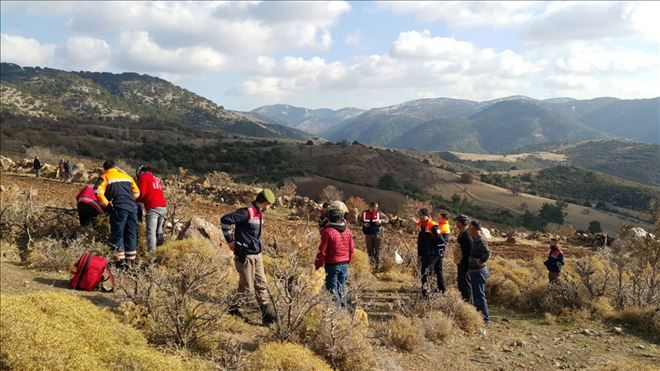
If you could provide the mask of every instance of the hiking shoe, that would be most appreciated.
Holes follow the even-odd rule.
[[[275,323],[277,319],[273,312],[269,309],[267,305],[263,305],[265,306],[261,306],[262,324],[264,326],[268,326],[273,323]]]

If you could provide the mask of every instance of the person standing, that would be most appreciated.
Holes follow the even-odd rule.
[[[163,184],[161,179],[153,175],[151,167],[141,167],[138,169],[138,187],[140,191],[140,196],[137,200],[138,203],[142,203],[146,212],[146,226],[147,248],[150,252],[164,243],[164,239],[163,226],[167,210]]]
[[[104,172],[99,181],[95,191],[97,199],[103,208],[111,207],[109,210],[111,230],[110,242],[114,248],[114,258],[117,266],[125,267],[136,259],[137,251],[137,205],[135,200],[141,195],[139,189],[132,177],[117,168],[114,161],[108,160],[103,163]]]
[[[324,266],[326,274],[325,285],[326,289],[334,295],[337,301],[338,306],[344,309],[347,307],[348,303],[346,287],[346,283],[349,272],[349,264],[354,253],[354,244],[352,232],[348,226],[340,206],[337,202],[331,202],[327,207],[325,211],[325,216],[326,222],[322,228],[321,233],[321,239],[318,252],[315,259],[315,268],[318,269]]]
[[[261,311],[262,319],[262,324],[267,325],[273,323],[276,318],[269,306],[271,302],[262,257],[262,243],[260,239],[263,226],[263,214],[275,201],[275,197],[271,189],[263,189],[251,204],[221,217],[221,224],[222,232],[229,247],[234,253],[234,260],[235,268],[239,274],[239,281],[236,299],[230,308],[229,313],[236,316],[241,317],[240,308],[250,294],[254,292]],[[232,233],[232,226],[235,227]]]
[[[478,221],[472,220],[469,224],[468,231],[473,242],[468,261],[468,273],[470,280],[473,302],[478,311],[482,313],[485,325],[490,321],[485,291],[485,287],[489,272],[486,264],[490,256],[490,251],[487,241],[481,232],[481,226]]]
[[[550,249],[549,253],[548,258],[544,263],[548,270],[548,275],[549,283],[555,284],[560,282],[560,276],[562,269],[564,265],[564,257],[563,253],[559,247],[557,239],[553,238],[550,243]]]
[[[76,195],[77,209],[79,217],[80,225],[84,227],[93,224],[97,216],[103,213],[104,211],[95,194],[94,184],[88,184]]]
[[[364,211],[362,214],[362,220],[363,226],[362,230],[365,236],[365,242],[368,255],[375,270],[378,270],[380,265],[380,260],[381,238],[383,230],[383,224],[387,224],[389,220],[386,215],[385,215],[379,211],[379,206],[377,202],[371,202],[369,209]]]
[[[443,273],[443,260],[446,245],[445,241],[439,231],[439,227],[437,223],[431,219],[429,209],[423,208],[418,212],[419,220],[417,224],[418,230],[418,256],[421,261],[421,274],[422,296],[426,298],[429,292],[427,285],[428,278],[433,270],[436,276],[437,287],[436,292],[444,293],[445,289]]]
[[[33,163],[33,167],[35,172],[35,175],[37,178],[41,176],[41,173],[42,165],[38,157],[39,156],[35,156]]]
[[[70,182],[72,178],[73,166],[69,160],[67,160],[64,165],[65,175],[65,180],[66,182]]]
[[[66,181],[65,165],[65,161],[62,159],[60,159],[58,164],[59,180],[59,181],[63,182]]]
[[[457,243],[458,250],[455,250],[455,261],[457,265],[457,279],[458,287],[463,299],[467,302],[471,301],[472,291],[470,280],[468,273],[469,258],[473,242],[471,237],[467,230],[467,226],[468,220],[467,216],[461,214],[454,218],[458,232]],[[459,260],[456,255],[461,255]]]
[[[445,242],[447,243],[450,241],[451,231],[449,223],[449,214],[445,211],[441,211],[440,214],[440,218],[438,222],[439,229],[442,236]]]

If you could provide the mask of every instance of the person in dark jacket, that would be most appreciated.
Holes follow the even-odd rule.
[[[98,202],[102,208],[108,208],[110,219],[111,231],[110,242],[114,249],[114,256],[116,263],[119,267],[126,267],[126,264],[135,260],[137,253],[137,205],[135,200],[140,196],[139,188],[132,177],[117,168],[114,161],[108,160],[103,163],[104,172],[95,185],[95,192]]]
[[[461,256],[461,259],[457,261],[457,279],[458,287],[463,299],[467,302],[471,301],[472,291],[470,280],[468,273],[468,263],[473,241],[467,230],[468,219],[467,216],[461,214],[454,218],[458,232],[457,243],[459,247],[459,251]]]
[[[487,279],[489,275],[488,269],[486,263],[490,256],[490,252],[487,241],[481,232],[481,226],[478,221],[473,220],[469,223],[468,232],[472,238],[472,245],[468,260],[468,274],[470,278],[470,282],[472,291],[473,302],[478,311],[482,312],[484,323],[487,325],[490,319],[487,302],[485,294],[485,287]]]
[[[315,268],[318,269],[324,266],[326,274],[325,286],[328,291],[332,293],[335,297],[339,306],[345,309],[348,304],[346,287],[346,283],[349,272],[349,264],[355,251],[353,236],[351,231],[347,224],[341,209],[338,205],[334,205],[331,202],[326,209],[325,214],[326,222],[321,231],[321,239],[318,252],[315,261]]]
[[[65,175],[65,181],[69,182],[70,180],[71,182],[73,171],[73,164],[68,160],[67,160],[64,165]]]
[[[36,155],[33,162],[33,168],[35,172],[35,174],[37,178],[41,176],[41,173],[42,165],[38,157]]]
[[[443,272],[443,259],[445,252],[446,243],[439,231],[439,227],[437,223],[431,219],[429,210],[424,208],[419,211],[419,220],[417,224],[418,230],[418,239],[417,243],[418,249],[418,256],[421,262],[421,273],[422,297],[428,297],[429,291],[427,285],[428,278],[432,269],[436,275],[437,288],[436,292],[444,293],[445,291]]]
[[[234,263],[239,276],[239,281],[236,299],[229,310],[230,314],[241,317],[240,307],[254,291],[262,315],[262,324],[267,325],[273,323],[276,319],[269,306],[271,302],[262,257],[262,243],[260,239],[263,226],[263,214],[275,201],[275,197],[271,189],[263,189],[251,204],[221,217],[222,232],[230,248],[234,253]],[[232,234],[232,226],[234,226],[234,230]]]
[[[550,249],[549,253],[548,258],[544,263],[548,270],[548,274],[549,282],[554,284],[560,282],[560,276],[564,263],[564,257],[563,253],[559,247],[557,239],[553,238],[550,243]]]
[[[365,236],[365,242],[368,255],[375,270],[379,270],[380,260],[381,238],[383,230],[383,224],[387,224],[389,220],[386,215],[385,215],[379,211],[379,206],[377,202],[371,202],[369,209],[364,211],[362,214],[361,221],[363,224],[362,230]]]

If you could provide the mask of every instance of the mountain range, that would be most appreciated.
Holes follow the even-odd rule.
[[[9,63],[1,63],[0,68],[0,88],[3,115],[8,115],[57,122],[76,120],[94,124],[114,122],[127,122],[137,125],[158,122],[169,122],[191,127],[204,128],[221,133],[258,137],[308,139],[309,135],[288,126],[265,123],[248,116],[228,110],[207,99],[160,78],[132,73],[68,72],[56,69],[35,67],[23,67]]]
[[[486,153],[504,153],[526,146],[547,143],[556,143],[615,138],[627,139],[649,143],[660,143],[660,98],[631,100],[623,100],[609,97],[584,100],[569,98],[558,98],[539,100],[523,96],[513,96],[484,102],[446,98],[419,99],[396,105],[372,109],[358,113],[358,109],[351,109],[352,115],[348,116],[339,115],[344,109],[335,111],[328,109],[312,110],[298,107],[278,105],[260,107],[250,112],[264,121],[301,129],[300,123],[305,121],[292,112],[315,113],[315,117],[322,116],[322,120],[316,119],[313,133],[332,141],[346,140],[381,146],[435,151],[444,150]]]

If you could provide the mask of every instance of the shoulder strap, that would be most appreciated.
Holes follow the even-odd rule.
[[[104,271],[103,278],[101,282],[100,281],[98,287],[101,291],[106,292],[113,292],[115,289],[116,285],[114,277],[111,271],[110,266],[105,266]],[[110,288],[105,287],[105,283],[110,280]]]

